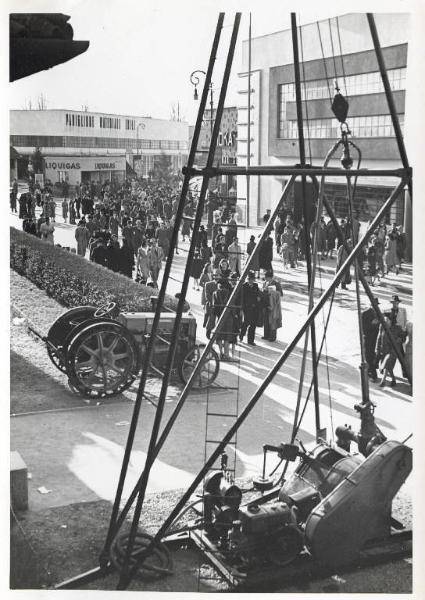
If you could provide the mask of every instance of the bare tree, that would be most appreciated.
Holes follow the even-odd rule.
[[[44,93],[41,93],[38,98],[37,105],[38,110],[46,110],[47,108],[47,100],[43,94]]]

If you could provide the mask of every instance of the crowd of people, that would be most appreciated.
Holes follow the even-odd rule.
[[[69,198],[67,189],[61,202],[63,223],[75,224],[76,253],[94,262],[149,286],[157,287],[163,262],[169,251],[179,195],[179,185],[132,178],[119,185],[113,182],[81,184]],[[357,218],[340,220],[342,239],[331,220],[320,219],[317,233],[312,222],[307,237],[303,221],[295,224],[292,210],[282,207],[269,234],[259,247],[247,278],[226,316],[218,334],[217,340],[222,360],[231,360],[234,356],[235,346],[246,338],[249,345],[254,345],[257,327],[264,328],[262,339],[275,342],[278,329],[282,326],[281,298],[283,294],[281,284],[274,276],[273,263],[275,252],[281,257],[284,269],[295,268],[306,256],[306,241],[311,249],[315,248],[321,260],[336,258],[337,270],[348,256],[342,240],[351,248],[358,239],[360,224]],[[240,276],[244,263],[252,254],[258,242],[253,234],[244,251],[239,241],[236,212],[215,209],[213,216],[212,236],[210,241],[203,225],[194,233],[193,222],[197,199],[189,193],[185,207],[180,235],[183,242],[196,235],[196,249],[191,271],[194,289],[201,291],[201,301],[204,311],[204,326],[208,338],[217,324],[228,299]],[[406,246],[405,236],[394,223],[391,228],[381,222],[360,257],[358,263],[372,285],[391,271],[399,273]],[[24,230],[53,245],[57,208],[49,181],[42,190],[39,185],[33,185],[18,198],[16,181],[13,181],[11,196],[11,208],[15,213],[17,200]],[[377,328],[372,346],[369,335],[366,346],[374,358],[366,362],[376,365],[368,371],[376,379],[376,369],[388,346],[385,332]],[[383,383],[389,374],[392,378],[392,358],[385,363]],[[352,280],[348,269],[340,284],[345,290]],[[405,325],[402,336],[396,335],[404,343],[407,330]],[[265,223],[271,218],[269,209],[263,218]],[[391,315],[386,315],[392,328]]]

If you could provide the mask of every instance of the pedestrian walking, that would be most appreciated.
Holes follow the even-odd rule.
[[[150,272],[149,267],[148,246],[146,240],[143,240],[138,250],[137,256],[136,267],[136,281],[145,285],[146,285]]]
[[[377,365],[376,344],[379,331],[379,322],[375,307],[376,304],[379,304],[379,299],[375,297],[369,308],[365,310],[361,313],[365,357],[368,367],[368,374],[374,383],[377,381]]]
[[[124,238],[122,241],[122,245],[119,251],[119,272],[127,277],[132,278],[132,274],[134,263],[134,254],[132,249],[129,245],[127,240]]]
[[[162,263],[163,255],[162,249],[157,245],[157,241],[154,237],[151,241],[151,245],[148,251],[148,256],[149,268],[150,276],[155,287],[158,287],[158,279],[160,271],[162,267]]]
[[[233,241],[228,248],[228,258],[230,271],[235,273],[239,276],[241,272],[241,263],[242,249],[238,242],[238,238],[234,236]]]
[[[250,265],[250,269],[253,270],[256,276],[259,277],[260,275],[259,257],[258,253],[257,253],[254,258]],[[255,238],[254,234],[250,236],[250,241],[248,242],[246,251],[249,258],[253,252],[256,246]]]
[[[273,270],[272,266],[273,254],[273,241],[269,234],[267,238],[260,244],[259,253],[259,267],[265,271],[269,270]]]
[[[54,234],[55,228],[51,222],[50,221],[49,217],[47,217],[43,223],[40,226],[41,239],[46,242],[53,245],[54,243]]]
[[[384,387],[386,382],[387,376],[391,376],[391,387],[396,387],[396,380],[393,371],[397,359],[397,355],[389,337],[381,324],[377,341],[376,353],[380,360],[379,365],[379,369],[382,376],[380,384],[380,387]],[[405,334],[399,325],[397,325],[395,316],[390,313],[386,317],[386,321],[390,332],[400,352],[405,338]]]
[[[77,255],[84,257],[89,243],[90,238],[90,234],[86,226],[85,221],[80,220],[75,230],[75,238],[77,242]]]
[[[68,213],[68,209],[69,209],[68,205],[68,201],[64,198],[61,204],[62,208],[62,216],[64,223],[67,223]]]
[[[248,273],[247,281],[242,285],[241,303],[242,309],[243,321],[239,337],[241,342],[247,332],[247,340],[249,345],[255,345],[255,334],[259,309],[260,309],[262,300],[260,291],[256,282],[255,281],[255,274],[251,269]]]

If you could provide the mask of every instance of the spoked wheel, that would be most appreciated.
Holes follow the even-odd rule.
[[[213,383],[217,376],[219,371],[219,357],[215,350],[211,348],[206,357],[202,360],[202,365],[193,383],[193,389],[203,389],[208,387]],[[199,360],[203,351],[203,348],[196,345],[187,353],[179,366],[179,375],[184,384],[186,384]]]
[[[65,341],[73,329],[83,322],[92,318],[97,308],[93,306],[82,306],[71,309],[62,315],[53,323],[48,332],[47,339],[47,352],[50,359],[57,368],[63,372],[66,372],[66,362],[64,349],[66,345]]]
[[[138,370],[138,350],[134,339],[130,332],[120,324],[108,321],[93,322],[83,329],[79,331],[71,341],[67,353],[66,364],[70,387],[84,395],[93,398],[113,396],[127,389],[133,381]]]

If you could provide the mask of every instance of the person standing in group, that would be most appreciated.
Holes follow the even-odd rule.
[[[75,204],[76,218],[80,219],[81,218],[80,214],[81,208],[81,198],[78,192],[76,190],[75,200]]]
[[[269,285],[266,279],[263,289],[264,319],[264,335],[262,339],[267,340],[272,342],[276,341],[277,335],[277,329],[282,328],[281,292],[280,294],[275,285]]]
[[[252,262],[251,261],[250,269],[253,270],[256,276],[259,277],[260,275],[259,256],[257,252],[256,254]],[[247,249],[246,250],[248,257],[250,257],[253,251],[256,246],[255,237],[254,235],[250,235],[250,240],[247,245]]]
[[[400,299],[398,295],[393,295],[391,299],[392,308],[391,309],[391,317],[394,317],[397,325],[401,328],[403,334],[406,334],[407,320],[407,312],[405,308],[400,305]],[[401,364],[403,375],[403,377],[407,378],[407,374],[403,364]],[[404,350],[401,346],[401,353],[404,358]]]
[[[335,226],[332,220],[330,219],[327,224],[326,227],[327,250],[327,254],[331,260],[332,258],[333,260],[333,253],[335,249],[335,244],[337,236],[336,235],[336,231]]]
[[[283,232],[281,236],[281,250],[284,268],[287,268],[289,262],[290,268],[295,268],[296,254],[295,250],[296,246],[295,229],[289,222],[285,227]]]
[[[211,336],[211,332],[215,325],[215,317],[213,309],[213,294],[217,289],[217,282],[219,278],[219,274],[218,269],[215,269],[211,280],[206,282],[203,289],[203,295],[205,299],[204,310],[204,326],[206,330],[206,336],[208,340]]]
[[[69,223],[71,224],[75,224],[76,222],[76,213],[74,200],[70,199],[69,202]]]
[[[119,272],[127,277],[132,278],[132,274],[134,263],[134,254],[132,249],[129,245],[127,239],[123,238],[121,247],[119,250]]]
[[[227,313],[227,314],[216,336],[216,341],[219,347],[220,356],[221,360],[230,360],[229,348],[230,341],[233,334],[233,318],[231,308]],[[223,311],[230,294],[229,288],[225,286],[223,280],[219,279],[217,283],[217,288],[213,293],[212,301],[215,320],[218,321]]]
[[[183,216],[183,220],[181,232],[182,237],[182,241],[185,242],[186,240],[186,236],[189,240],[190,238],[192,228],[191,225],[191,219],[187,211],[187,209],[185,209]]]
[[[258,313],[261,307],[262,300],[260,291],[256,282],[255,281],[255,274],[251,269],[248,273],[247,281],[242,286],[241,302],[243,318],[243,321],[239,337],[242,342],[246,332],[247,334],[247,340],[249,345],[255,345],[255,332],[257,323]]]
[[[148,260],[150,276],[155,287],[158,287],[158,279],[160,271],[162,267],[162,263],[163,255],[162,249],[157,245],[157,240],[154,238],[152,238],[150,247],[148,251]]]
[[[377,340],[376,353],[380,360],[379,367],[382,378],[379,386],[384,388],[388,374],[391,378],[391,387],[395,387],[396,381],[393,371],[397,358],[396,352],[391,342],[390,338],[385,331],[381,324]],[[396,316],[390,313],[386,318],[386,322],[389,328],[389,330],[399,350],[402,351],[402,345],[405,339],[405,335],[402,329],[396,322]]]
[[[62,216],[64,223],[67,223],[68,213],[68,201],[64,198],[61,204],[62,206]]]
[[[397,275],[399,271],[397,252],[397,238],[391,231],[386,237],[385,243],[384,260],[385,265],[386,269],[385,274],[388,274],[393,269]]]
[[[193,289],[199,290],[199,280],[201,276],[203,269],[205,263],[200,255],[198,248],[196,248],[194,254],[190,274],[193,279]]]
[[[52,245],[54,244],[54,233],[55,229],[53,225],[50,221],[49,217],[46,217],[45,222],[43,222],[40,226],[41,239]]]
[[[146,240],[143,240],[139,248],[137,253],[136,272],[136,281],[145,285],[149,277],[149,261],[147,244]]]
[[[273,270],[272,266],[273,254],[273,241],[269,233],[266,239],[260,244],[259,251],[259,267],[265,271],[269,270]]]
[[[229,267],[231,271],[236,273],[239,276],[241,272],[241,263],[242,249],[238,242],[238,238],[234,236],[233,241],[228,248],[228,253]]]
[[[337,254],[336,272],[338,272],[340,268],[344,263],[348,257],[348,254],[345,248],[342,244],[338,247]],[[350,272],[350,267],[347,267],[341,279],[340,284],[342,289],[347,289],[347,285],[349,285],[352,280]],[[346,242],[349,249],[351,252],[352,244],[351,239],[347,239]]]
[[[361,313],[361,319],[362,323],[365,357],[368,367],[368,374],[374,383],[377,381],[377,367],[376,344],[379,331],[379,322],[374,304],[379,304],[379,299],[375,297],[373,303],[371,303],[370,307]]]
[[[83,257],[85,256],[89,241],[90,237],[90,233],[86,227],[85,221],[80,220],[75,230],[75,238],[77,242],[77,254]]]

